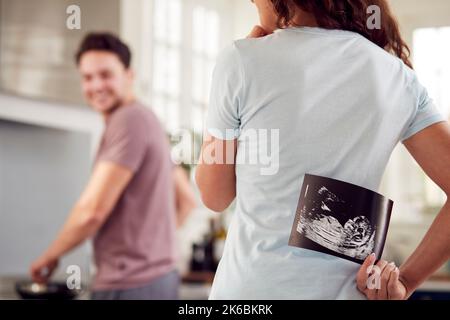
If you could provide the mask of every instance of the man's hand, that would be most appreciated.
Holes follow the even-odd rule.
[[[394,263],[389,263],[385,260],[381,260],[375,265],[374,265],[376,258],[373,253],[366,258],[357,275],[357,284],[358,290],[365,294],[369,300],[403,300],[407,299],[407,288],[400,280],[400,270],[396,267]]]
[[[44,255],[39,258],[33,262],[30,268],[30,273],[33,281],[39,283],[46,283],[49,279],[57,267],[59,263],[58,259],[51,259]]]
[[[173,171],[173,177],[175,188],[176,220],[177,228],[181,227],[191,213],[197,206],[195,194],[192,189],[190,181],[188,176],[185,171],[181,166],[176,166]]]
[[[96,233],[102,226],[108,218],[129,182],[133,176],[133,172],[128,168],[109,162],[100,162],[96,166],[89,182],[85,190],[76,204],[59,234],[50,246],[40,258],[34,262],[30,269],[31,276],[35,282],[46,282],[58,264],[58,259],[52,257],[61,257],[68,252]]]
[[[268,32],[265,30],[260,26],[255,26],[252,30],[250,34],[246,37],[249,38],[258,38],[266,36],[272,33]]]

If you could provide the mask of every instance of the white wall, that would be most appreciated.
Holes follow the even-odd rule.
[[[249,34],[252,29],[254,25],[258,24],[259,19],[255,5],[249,0],[234,0],[234,38],[237,39],[245,38]]]
[[[7,275],[27,276],[30,263],[44,251],[54,238],[62,225],[88,179],[91,164],[90,147],[90,138],[88,134],[64,131],[4,121],[0,121],[0,277]],[[90,253],[88,245],[84,245],[63,259],[58,275],[65,276],[65,266],[72,264],[79,265],[82,270],[82,277],[85,282],[89,274],[88,269],[90,265]]]
[[[412,35],[414,30],[418,28],[429,27],[435,27],[450,26],[450,1],[446,0],[391,0],[390,2],[393,10],[399,21],[403,36],[408,43],[412,46]]]

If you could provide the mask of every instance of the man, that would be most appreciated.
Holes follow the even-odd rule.
[[[56,267],[60,257],[94,235],[94,249],[97,272],[93,288],[93,299],[176,299],[179,280],[175,265],[176,261],[175,252],[176,202],[182,219],[195,205],[192,192],[185,176],[171,164],[167,139],[155,115],[136,100],[133,93],[133,73],[130,67],[131,55],[129,48],[119,39],[113,35],[105,33],[88,34],[82,43],[76,56],[76,62],[82,78],[82,92],[93,109],[103,115],[106,126],[96,158],[92,175],[88,184],[56,239],[42,256],[33,263],[30,271],[33,279],[38,282],[46,282]],[[175,202],[175,192],[178,198]]]

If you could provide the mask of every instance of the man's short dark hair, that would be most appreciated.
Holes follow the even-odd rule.
[[[83,54],[89,51],[105,51],[110,52],[116,54],[127,70],[130,66],[131,62],[131,53],[129,47],[116,36],[113,34],[106,32],[88,33],[83,40],[77,52],[75,57],[77,65],[78,65],[80,61]]]

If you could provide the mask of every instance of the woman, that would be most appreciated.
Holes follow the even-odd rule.
[[[401,141],[424,170],[448,195],[450,191],[450,127],[428,96],[424,87],[420,85],[408,59],[408,50],[385,0],[254,0],[262,23],[254,29],[249,39],[237,41],[222,53],[214,73],[207,126],[208,130],[196,176],[204,204],[215,211],[222,211],[236,198],[236,209],[230,227],[223,257],[218,268],[210,298],[216,299],[405,299],[450,257],[450,202],[446,203],[420,245],[400,268],[382,259],[377,262],[379,286],[369,286],[368,274],[377,257],[370,255],[362,266],[334,256],[287,246],[304,175],[310,173],[345,181],[377,191],[388,160],[395,146]],[[376,4],[381,10],[380,29],[367,28],[368,8]],[[273,151],[276,170],[267,170],[267,159],[260,157],[268,148]],[[259,156],[257,163],[248,160]]]

